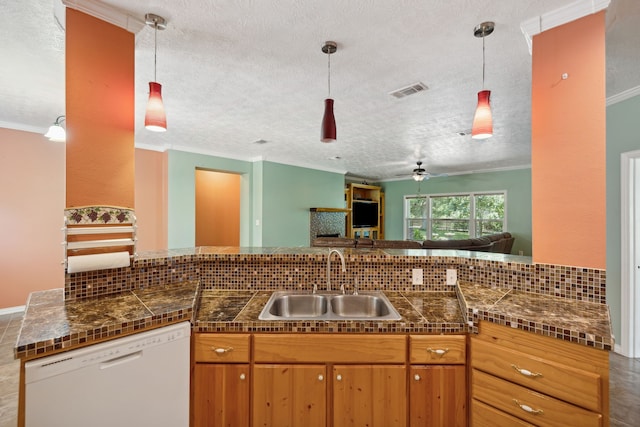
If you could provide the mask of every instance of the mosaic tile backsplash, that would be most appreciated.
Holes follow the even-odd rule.
[[[532,264],[529,257],[461,251],[353,249],[348,248],[344,250],[347,272],[341,273],[339,257],[333,254],[330,274],[332,289],[337,290],[343,284],[349,291],[356,281],[360,290],[411,291],[450,291],[452,287],[446,285],[446,269],[457,269],[458,280],[488,286],[522,291],[602,304],[606,303],[606,270],[543,264]],[[132,267],[69,274],[65,276],[64,300],[82,299],[124,291],[133,291],[163,284],[192,280],[199,280],[203,289],[262,290],[289,289],[310,291],[314,283],[322,290],[326,289],[327,248],[257,248],[202,247],[198,248],[143,253],[134,262]],[[424,285],[412,285],[412,268],[423,268]]]

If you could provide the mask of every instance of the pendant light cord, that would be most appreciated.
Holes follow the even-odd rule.
[[[329,51],[328,56],[328,98],[332,97],[331,96],[331,82],[330,78],[331,74],[330,63],[330,58],[331,54]]]
[[[157,71],[157,32],[158,26],[157,22],[154,22],[154,82],[157,82],[156,69]]]
[[[483,91],[485,88],[485,39],[486,35],[483,34],[482,38],[483,44],[482,55],[483,53],[483,59],[482,78],[482,87]]]

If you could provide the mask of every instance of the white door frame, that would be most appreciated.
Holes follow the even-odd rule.
[[[640,229],[636,225],[636,218],[640,218],[640,198],[635,196],[640,193],[638,176],[640,175],[640,150],[621,153],[621,179],[620,183],[621,193],[621,329],[620,352],[627,357],[640,357],[640,339],[636,338],[640,330],[640,294],[637,290],[640,283],[637,283],[640,275],[638,257],[640,257],[640,245],[636,245],[640,237]]]

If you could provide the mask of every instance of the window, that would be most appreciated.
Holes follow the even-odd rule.
[[[404,239],[421,241],[426,240],[465,239],[473,237],[479,237],[504,231],[506,222],[505,208],[506,202],[506,192],[490,192],[484,193],[448,194],[433,195],[405,196]]]

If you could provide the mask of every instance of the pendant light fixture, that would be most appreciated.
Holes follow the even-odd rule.
[[[150,13],[145,15],[145,23],[154,29],[154,81],[149,82],[149,97],[146,109],[145,120],[145,128],[152,131],[158,132],[162,132],[166,131],[166,116],[163,103],[161,91],[162,87],[156,80],[157,50],[157,31],[166,29],[166,21],[163,17]]]
[[[474,28],[474,36],[483,38],[483,51],[482,86],[482,91],[478,92],[478,102],[473,121],[472,132],[472,138],[482,140],[491,137],[493,133],[492,118],[490,103],[490,91],[484,89],[485,79],[485,37],[493,33],[495,25],[494,22],[484,22]]]
[[[328,55],[328,97],[324,100],[325,105],[323,119],[322,118],[321,141],[327,143],[334,142],[336,139],[336,126],[333,108],[334,101],[331,97],[331,92],[330,77],[331,73],[330,64],[330,56],[337,51],[337,43],[332,41],[327,41],[322,48],[323,52]]]
[[[66,142],[66,131],[61,122],[65,121],[65,117],[66,116],[62,115],[57,117],[54,123],[49,128],[47,132],[44,136],[53,142]]]

